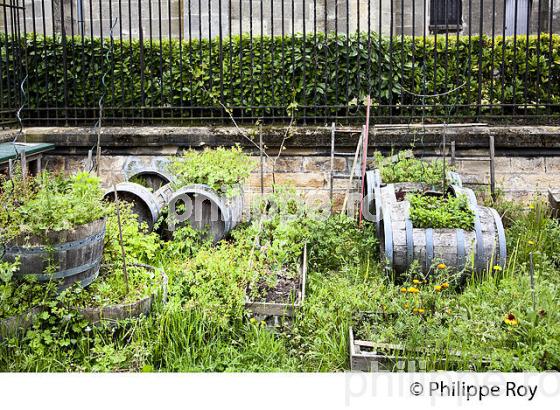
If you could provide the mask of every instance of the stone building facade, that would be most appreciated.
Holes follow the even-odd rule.
[[[69,35],[101,36],[108,37],[112,26],[115,38],[174,39],[205,38],[242,34],[289,35],[296,33],[334,32],[351,33],[358,31],[398,35],[421,35],[433,33],[434,16],[448,15],[447,19],[438,21],[440,25],[447,23],[448,30],[440,28],[439,33],[445,32],[476,35],[482,32],[487,35],[520,34],[552,31],[560,34],[560,2],[551,0],[293,0],[50,0],[18,0],[25,5],[25,11],[0,8],[0,31],[10,30],[15,20],[19,20],[23,31],[43,34],[62,33]]]

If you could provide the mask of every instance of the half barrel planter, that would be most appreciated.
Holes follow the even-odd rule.
[[[46,237],[30,236],[19,236],[5,245],[3,259],[9,262],[14,262],[19,256],[20,260],[20,267],[14,276],[21,278],[26,277],[34,277],[38,282],[60,281],[59,290],[63,290],[75,283],[79,283],[85,287],[94,281],[98,275],[103,254],[106,222],[104,218],[77,227],[73,229],[56,232],[49,232]]]
[[[402,273],[406,272],[411,266],[414,261],[418,261],[423,272],[428,273],[435,261],[441,261],[458,272],[465,269],[479,273],[493,265],[498,265],[503,269],[506,263],[507,254],[505,233],[501,218],[495,209],[478,205],[474,193],[471,189],[454,186],[450,187],[449,193],[456,196],[462,194],[467,196],[470,208],[474,215],[474,230],[449,229],[415,228],[410,219],[410,202],[406,200],[398,201],[396,197],[394,185],[390,184],[381,189],[383,219],[381,225],[381,237],[380,244],[382,256],[385,260],[387,270]]]
[[[161,281],[161,285],[158,290],[153,294],[140,299],[136,301],[125,304],[118,304],[101,307],[68,307],[77,311],[90,323],[94,325],[104,322],[116,322],[123,320],[137,318],[148,315],[151,311],[156,300],[161,300],[164,305],[167,301],[168,283],[168,278],[164,271],[157,269],[150,265],[138,264],[134,264],[130,266],[141,267],[150,271],[159,273]],[[45,311],[45,307],[37,306],[19,314],[5,318],[0,320],[0,340],[17,335],[18,331],[24,331],[32,327],[38,315]]]
[[[206,232],[207,238],[212,239],[215,243],[222,239],[241,222],[243,210],[243,193],[240,187],[238,187],[238,194],[230,198],[218,192],[207,185],[201,184],[193,184],[182,188],[176,191],[169,200],[169,214],[168,218],[175,218],[175,229],[188,223],[194,230]],[[169,219],[168,226],[171,226]]]
[[[151,311],[155,300],[159,297],[164,305],[167,301],[168,278],[164,271],[156,268],[150,265],[140,264],[135,264],[131,266],[140,267],[160,274],[161,285],[158,290],[153,294],[145,297],[133,302],[125,304],[118,304],[101,307],[95,307],[77,308],[78,312],[87,320],[94,325],[102,322],[115,322],[122,320],[137,318],[148,315]]]

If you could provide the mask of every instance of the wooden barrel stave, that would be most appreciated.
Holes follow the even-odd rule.
[[[135,183],[126,182],[119,184],[115,187],[119,199],[133,204],[133,211],[137,216],[139,222],[145,222],[150,232],[152,231],[162,212],[169,202],[173,194],[173,190],[172,185],[168,183],[153,193],[147,188]],[[110,201],[114,201],[114,189],[109,189],[106,193],[104,198]]]

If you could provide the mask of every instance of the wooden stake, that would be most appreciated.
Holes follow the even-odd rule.
[[[495,145],[494,136],[490,134],[489,138],[490,158],[490,184],[491,194],[493,201],[496,201],[497,197],[496,193],[495,174]]]
[[[364,195],[365,191],[365,179],[367,163],[369,132],[370,111],[371,105],[371,98],[368,94],[366,102],[366,123],[363,128],[364,137],[362,142],[363,144],[362,158],[363,158],[362,166],[362,170],[361,181],[362,182],[361,191],[360,207],[359,216],[359,224],[361,227],[363,216]]]
[[[260,163],[260,174],[261,196],[264,196],[264,163],[263,148],[262,129],[262,125],[260,125],[259,130],[259,143]]]
[[[331,214],[333,211],[333,202],[334,190],[333,192],[334,186],[334,165],[335,143],[336,125],[333,121],[331,128],[331,141],[330,164],[330,168],[329,179],[330,177],[329,188],[330,208]]]
[[[120,214],[120,204],[119,199],[117,193],[116,187],[113,183],[113,187],[116,207],[117,220],[119,231],[119,242],[121,249],[121,253],[123,261],[123,274],[125,283],[126,293],[129,294],[129,285],[127,269],[126,260],[126,254],[123,242],[122,226]]]

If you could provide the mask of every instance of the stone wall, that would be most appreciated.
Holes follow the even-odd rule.
[[[496,127],[476,126],[447,128],[431,127],[422,131],[421,143],[419,139],[420,126],[396,128],[389,126],[385,129],[380,127],[370,134],[370,156],[376,149],[385,152],[408,148],[414,143],[417,155],[428,160],[442,154],[442,134],[446,134],[446,157],[450,157],[450,142],[455,141],[456,166],[466,185],[478,191],[488,191],[490,180],[488,137],[493,134],[496,142],[495,171],[497,186],[508,198],[526,201],[546,193],[549,188],[557,189],[560,184],[560,127]],[[143,166],[152,167],[188,148],[241,144],[246,151],[253,154],[257,167],[245,187],[248,205],[251,197],[261,193],[260,157],[253,144],[239,135],[234,127],[201,128],[146,127],[142,128],[106,128],[102,136],[103,152],[100,169],[105,186],[124,181],[132,162],[140,162]],[[300,127],[295,129],[276,165],[275,182],[293,185],[306,196],[327,206],[330,196],[330,129],[326,127]],[[84,167],[88,151],[95,144],[96,136],[91,129],[71,128],[29,128],[25,130],[27,142],[45,141],[57,144],[57,149],[45,158],[46,165],[52,169],[74,172]],[[338,135],[336,151],[345,155],[335,157],[335,173],[338,177],[333,180],[333,201],[336,209],[340,208],[346,192],[353,163],[353,155],[359,134],[350,129]],[[262,129],[263,137],[269,158],[264,157],[263,190],[270,191],[273,180],[272,160],[277,154],[285,129],[278,127]],[[351,199],[359,198],[358,179],[351,184]]]
[[[560,182],[560,156],[550,157],[540,156],[536,157],[496,157],[496,179],[498,189],[504,192],[506,197],[526,203],[538,197],[545,198],[549,188],[558,189]],[[327,208],[330,201],[330,158],[326,156],[312,156],[304,152],[292,152],[278,160],[275,173],[275,183],[293,186],[310,202]],[[344,198],[349,187],[349,207],[357,212],[360,193],[359,176],[355,176],[351,185],[348,178],[352,165],[352,159],[335,158],[335,171],[338,176],[348,175],[344,178],[335,178],[333,185],[333,207],[336,211],[341,209]],[[481,194],[489,192],[490,174],[489,166],[478,161],[457,160],[456,167],[465,184]],[[125,164],[130,157],[118,155],[102,156],[100,171],[105,188],[126,180]],[[63,155],[46,155],[44,162],[49,169],[71,173],[85,168],[86,156]],[[259,165],[244,187],[245,204],[249,205],[261,192],[261,178]],[[265,193],[270,192],[273,179],[271,161],[265,161],[263,179]],[[149,167],[156,160],[162,160],[161,156],[143,156],[135,158]],[[425,156],[426,161],[436,157]],[[259,160],[257,156],[254,160],[259,164]]]

